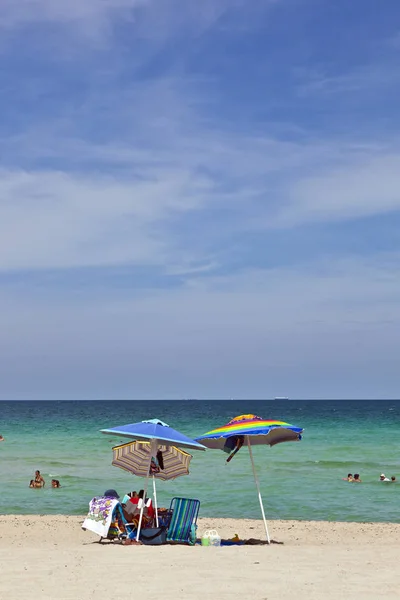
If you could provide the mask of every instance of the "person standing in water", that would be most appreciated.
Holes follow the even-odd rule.
[[[39,487],[38,488],[46,486],[45,485],[45,481],[41,474],[39,470],[36,470],[35,475],[35,480],[34,478],[35,483],[35,487]]]

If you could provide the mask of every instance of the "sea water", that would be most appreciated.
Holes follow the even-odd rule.
[[[197,401],[142,401],[0,402],[0,432],[6,440],[0,443],[0,514],[86,514],[90,498],[114,487],[122,497],[125,492],[142,489],[145,481],[111,465],[113,446],[128,440],[117,437],[101,434],[100,429],[154,418],[158,418],[191,437],[199,436],[243,413],[253,413],[266,418],[282,420],[304,428],[302,442],[280,444],[271,448],[262,446],[253,449],[267,519],[291,519],[400,522],[400,401],[298,401],[286,400],[264,401]],[[167,482],[157,481],[158,506],[168,506],[173,495],[200,499],[202,516],[246,518],[260,518],[260,511],[247,447],[243,447],[230,462],[226,462],[227,455],[221,451],[193,452],[189,475]],[[32,489],[28,487],[36,469],[40,470],[46,481],[45,489]],[[362,484],[348,483],[342,479],[349,473],[360,473]],[[398,478],[398,483],[381,483],[378,478],[381,472]],[[60,479],[62,488],[51,489],[51,478]]]

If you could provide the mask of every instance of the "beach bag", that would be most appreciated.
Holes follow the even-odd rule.
[[[202,546],[220,546],[221,544],[221,538],[216,530],[206,530],[201,539],[201,542]]]
[[[159,527],[153,528],[148,528],[141,530],[140,535],[140,541],[145,545],[159,545],[166,544],[166,534],[167,528],[163,526]]]
[[[191,527],[188,541],[189,545],[193,546],[196,544],[197,538],[197,524],[193,523],[192,523]]]

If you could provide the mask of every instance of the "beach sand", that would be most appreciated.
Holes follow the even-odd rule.
[[[371,524],[282,521],[269,522],[271,538],[284,545],[227,547],[216,548],[176,546],[149,547],[139,546],[123,546],[109,543],[97,544],[97,536],[80,528],[83,518],[72,516],[0,516],[0,599],[30,598],[46,600],[130,598],[202,600],[209,597],[221,600],[238,598],[256,600],[291,599],[400,599],[399,561],[400,557],[400,524]],[[199,536],[208,528],[216,528],[222,537],[229,538],[238,533],[241,538],[263,538],[263,526],[261,521],[204,518],[199,520]]]

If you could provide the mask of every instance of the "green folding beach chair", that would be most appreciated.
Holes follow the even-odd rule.
[[[172,514],[171,520],[167,532],[167,542],[183,543],[186,544],[194,545],[196,541],[197,521],[200,505],[200,501],[195,499],[189,499],[176,497],[171,500],[170,510]]]

